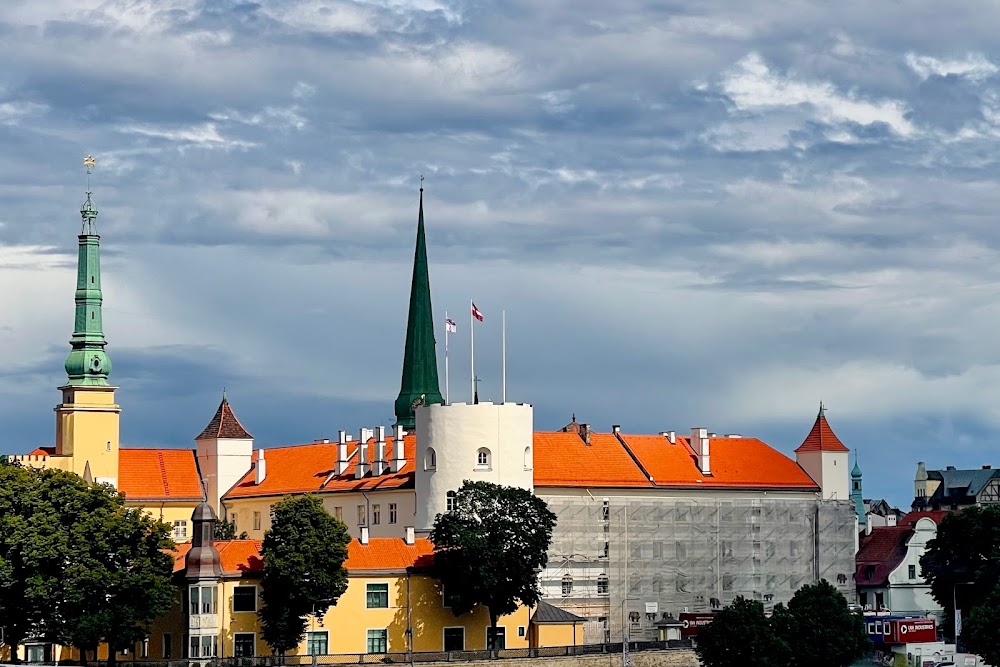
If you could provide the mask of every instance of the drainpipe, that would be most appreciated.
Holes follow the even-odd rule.
[[[411,568],[407,568],[407,598],[406,602],[407,608],[406,613],[407,617],[406,624],[407,646],[411,665],[414,665],[414,658],[413,635],[411,619]]]
[[[364,491],[361,491],[361,493],[364,498],[366,502],[366,508],[365,525],[369,527],[369,536],[371,536],[371,531],[370,526],[372,525],[371,516],[370,501],[368,497]]]

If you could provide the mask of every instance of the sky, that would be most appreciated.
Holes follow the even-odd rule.
[[[81,158],[94,154],[93,190],[102,237],[105,320],[125,446],[189,446],[216,409],[223,389],[259,447],[288,445],[391,422],[400,370],[421,173],[439,353],[443,355],[445,310],[459,323],[449,342],[451,400],[469,400],[469,301],[473,298],[487,319],[476,325],[476,366],[482,399],[500,399],[501,311],[507,318],[507,397],[535,405],[535,429],[558,429],[575,416],[598,430],[687,432],[694,426],[758,437],[789,454],[809,432],[821,400],[834,431],[860,456],[866,494],[909,507],[917,460],[929,467],[999,465],[1000,326],[1000,161],[1000,5],[969,0],[745,2],[336,0],[4,0],[0,8],[0,342],[8,359],[0,388],[1,451],[22,452],[50,443],[72,326],[76,241],[86,180]]]

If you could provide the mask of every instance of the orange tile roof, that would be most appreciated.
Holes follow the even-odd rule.
[[[703,475],[686,437],[678,436],[672,446],[664,435],[621,435],[628,449],[612,434],[591,433],[591,445],[587,445],[578,434],[563,432],[535,432],[534,437],[534,482],[537,487],[571,487],[588,486],[611,487],[697,487],[781,488],[815,490],[817,486],[795,461],[755,438],[710,438],[710,459],[711,475]],[[642,468],[653,478],[652,482],[644,475]]]
[[[252,468],[224,497],[229,498],[280,495],[292,493],[375,490],[414,488],[414,469],[413,460],[416,442],[415,434],[408,434],[404,441],[408,463],[397,473],[388,473],[374,477],[370,474],[359,480],[354,478],[357,459],[357,453],[353,456],[346,472],[323,484],[334,470],[337,455],[337,442],[297,445],[265,449],[266,477],[260,485],[255,484],[255,472]],[[391,459],[393,452],[393,437],[386,436],[386,459]],[[348,455],[357,448],[359,441],[348,442]],[[369,453],[374,446],[375,440],[368,440]],[[255,450],[253,456],[254,463],[260,450]]]
[[[795,461],[756,438],[713,437],[709,439],[710,467],[711,475],[702,475],[695,453],[689,446],[689,439],[677,436],[677,444],[672,445],[664,435],[626,435],[621,437],[653,479],[656,486],[785,488],[814,490],[819,487]]]
[[[53,456],[55,453],[55,447],[40,446],[34,450],[29,453],[29,456],[45,456],[43,457]]]
[[[196,461],[194,450],[161,448],[154,449],[134,448],[121,448],[119,452],[119,468],[118,487],[128,500],[171,500],[204,499],[204,494]]]
[[[348,557],[345,564],[349,572],[403,570],[409,567],[426,567],[432,563],[433,544],[426,538],[417,538],[412,546],[400,538],[372,538],[366,546],[355,539],[348,544]],[[219,552],[223,575],[239,575],[247,573],[259,573],[264,570],[260,552],[263,542],[254,540],[228,540],[213,543]],[[183,571],[186,565],[186,556],[191,547],[190,543],[177,544],[174,553],[174,573]]]
[[[225,438],[232,439],[252,439],[252,435],[246,430],[235,415],[228,401],[224,395],[215,415],[205,428],[195,439]]]
[[[534,484],[539,487],[552,486],[591,486],[614,487],[650,486],[649,482],[613,434],[590,433],[590,446],[575,432],[534,432]]]
[[[823,451],[836,452],[848,452],[850,451],[839,439],[830,427],[822,408],[811,430],[802,443],[795,451],[796,453],[803,452]]]

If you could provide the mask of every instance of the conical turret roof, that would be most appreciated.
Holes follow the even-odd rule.
[[[235,415],[224,392],[221,402],[214,416],[205,428],[195,439],[199,440],[206,439],[252,439],[252,435],[246,430]]]
[[[825,408],[821,402],[818,415],[812,429],[803,442],[795,451],[795,453],[816,451],[837,452],[846,452],[850,451],[839,439],[833,431],[828,422],[825,415]]]

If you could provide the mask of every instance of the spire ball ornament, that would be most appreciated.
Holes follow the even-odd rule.
[[[87,168],[87,174],[91,173],[91,169],[96,166],[96,162],[93,156],[88,154],[84,159],[83,163]]]

